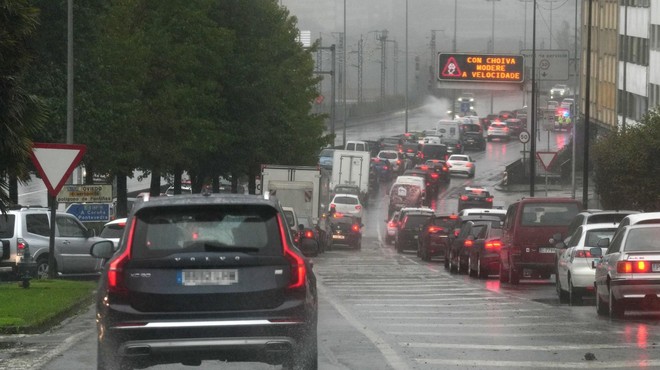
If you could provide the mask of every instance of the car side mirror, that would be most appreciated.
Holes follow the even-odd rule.
[[[601,238],[603,239],[599,239],[597,243],[597,247],[602,248],[608,248],[610,243],[610,242],[609,238]]]
[[[108,259],[112,257],[115,251],[113,242],[109,240],[102,240],[91,245],[90,250],[90,254],[94,257]]]
[[[599,247],[592,247],[591,249],[590,247],[590,252],[591,256],[595,258],[599,258],[603,256],[602,249]]]

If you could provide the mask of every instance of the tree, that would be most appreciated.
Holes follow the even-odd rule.
[[[641,120],[639,124],[631,127],[624,131],[616,131],[596,141],[592,149],[596,189],[600,196],[603,206],[609,209],[629,209],[651,211],[660,210],[660,179],[657,175],[660,171],[660,163],[656,160],[660,154],[660,110],[656,109],[648,112]]]
[[[29,158],[32,147],[32,139],[41,129],[46,117],[45,109],[41,100],[24,89],[23,79],[26,68],[31,63],[31,57],[27,45],[38,24],[38,9],[30,6],[28,0],[5,0],[0,5],[0,40],[0,105],[0,173],[0,209],[2,213],[6,212],[7,206],[14,201],[8,196],[9,180],[14,179],[25,181],[29,178],[28,169]]]

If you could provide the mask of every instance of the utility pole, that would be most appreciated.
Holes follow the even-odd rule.
[[[377,36],[377,40],[381,42],[381,84],[380,89],[381,101],[381,105],[383,105],[385,96],[386,78],[386,68],[387,70],[386,61],[386,45],[388,30],[384,30]]]
[[[588,210],[588,184],[589,166],[590,114],[590,101],[591,97],[590,93],[591,73],[591,50],[592,14],[592,0],[588,0],[587,40],[585,68],[585,104],[584,127],[584,143],[583,166],[583,207]]]
[[[393,95],[397,95],[398,93],[398,61],[399,63],[398,56],[399,51],[398,48],[398,44],[396,40],[392,40],[393,44],[394,44],[393,59]]]
[[[364,99],[363,98],[363,70],[364,66],[363,53],[363,39],[361,34],[360,40],[358,42],[358,66],[357,64],[358,72],[358,88],[357,86],[358,91],[357,98],[358,103],[362,103]]]
[[[536,83],[536,16],[537,0],[533,0],[533,20],[532,43],[532,85],[531,108],[531,129],[530,152],[530,197],[534,197],[535,186],[536,168],[535,158],[536,152],[536,131],[538,130],[537,119],[537,106],[535,97],[537,88]]]
[[[332,46],[326,47],[320,46],[318,50],[327,50],[331,51],[332,67],[330,71],[325,71],[319,69],[313,72],[319,74],[327,74],[331,76],[331,110],[330,133],[334,140],[335,133],[336,117],[336,97],[335,93],[336,87],[336,78],[335,74],[336,64],[336,49],[335,44],[330,45]]]

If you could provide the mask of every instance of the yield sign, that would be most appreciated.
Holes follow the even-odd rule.
[[[536,156],[539,160],[543,166],[546,171],[551,167],[556,157],[557,152],[536,152]]]
[[[33,148],[31,156],[33,163],[40,174],[51,196],[56,197],[66,181],[82,158],[86,150],[86,145],[43,143],[33,143]]]

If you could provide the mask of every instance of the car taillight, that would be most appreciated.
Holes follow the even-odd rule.
[[[352,227],[352,231],[357,232],[361,231],[360,230],[360,225],[357,224],[353,224]]]
[[[313,232],[310,230],[306,230],[304,234],[304,237],[310,239],[312,239],[314,236]]]
[[[502,244],[500,240],[490,240],[485,242],[485,249],[488,250],[498,250],[501,248]]]
[[[126,247],[120,255],[109,263],[107,280],[108,288],[108,292],[120,295],[125,295],[128,291],[125,285],[123,267],[130,259],[134,233],[137,221],[135,219],[130,225]]]
[[[399,159],[396,161],[397,165],[400,165],[401,164],[401,160]]]
[[[419,152],[418,155],[420,159],[423,159],[424,158],[424,154],[423,152]]]
[[[488,197],[487,199],[486,197],[486,202],[492,203],[493,202],[493,198],[492,197]]]
[[[651,264],[646,261],[619,261],[617,264],[617,273],[647,273],[651,271]]]
[[[432,173],[431,176],[431,178],[436,179],[440,176],[436,173]]]
[[[420,165],[420,169],[424,170],[425,171],[426,171],[428,170],[428,166],[426,165],[422,165],[421,167]]]
[[[360,211],[362,207],[360,206],[362,205],[356,205],[355,208],[356,211]]]
[[[388,223],[388,227],[392,228],[396,228],[397,224],[395,223],[397,222],[391,221]]]
[[[473,167],[473,163],[471,162],[468,162],[466,163],[466,167],[470,168],[468,167]]]
[[[455,230],[454,232],[454,236],[458,236],[460,232],[460,230]]]
[[[468,239],[464,241],[464,246],[467,247],[472,247],[474,243],[473,244],[473,240]]]
[[[335,209],[336,208],[336,204],[332,203],[331,202],[330,207],[331,209]]]
[[[386,166],[383,166],[384,171],[385,170],[388,170],[388,166],[384,165]]]
[[[428,228],[428,232],[431,233],[436,233],[440,232],[444,230],[444,228],[437,226],[429,226]]]
[[[575,253],[574,258],[592,258],[591,252],[587,250],[577,250]]]
[[[460,200],[465,201],[469,200],[468,199],[468,196],[466,195],[461,195],[460,198]]]
[[[290,262],[290,280],[288,288],[291,289],[299,288],[304,286],[306,278],[306,267],[303,258],[294,252],[292,250],[288,243],[285,232],[285,221],[283,220],[281,215],[279,215],[278,220],[281,240],[283,245],[284,253],[285,258]]]
[[[17,238],[17,256],[23,256],[26,250],[29,250],[29,246],[27,242],[23,239],[21,238]]]

